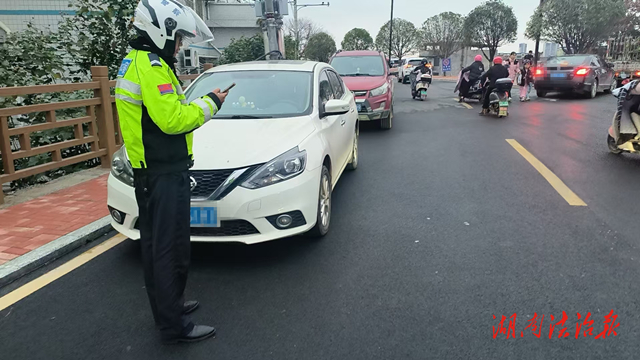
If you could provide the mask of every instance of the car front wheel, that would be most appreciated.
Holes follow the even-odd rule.
[[[347,166],[347,169],[352,171],[357,169],[358,165],[359,157],[358,151],[359,131],[359,127],[357,124],[356,127],[352,148],[352,155],[351,160]]]
[[[318,238],[325,236],[329,230],[331,215],[331,197],[332,193],[331,176],[330,172],[326,165],[322,165],[320,184],[319,188],[318,207],[316,225],[310,230],[308,234],[313,237]]]
[[[537,90],[536,93],[537,93],[537,97],[542,98],[546,97],[547,93],[546,91],[541,90]]]

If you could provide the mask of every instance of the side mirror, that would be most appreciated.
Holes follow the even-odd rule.
[[[389,69],[389,74],[392,75],[398,75],[399,71],[400,70],[396,67]]]
[[[324,106],[324,110],[322,111],[321,118],[328,116],[339,115],[347,114],[350,110],[350,103],[344,100],[336,99],[332,99],[327,102]]]

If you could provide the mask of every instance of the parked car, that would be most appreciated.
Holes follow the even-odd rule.
[[[423,58],[406,58],[402,60],[402,65],[400,69],[400,75],[398,78],[398,82],[401,82],[405,84],[409,82],[409,77],[414,67],[420,66]]]
[[[386,63],[386,58],[382,53],[374,51],[344,51],[337,54],[330,60],[331,64],[341,76],[347,86],[355,95],[360,121],[376,121],[381,129],[391,129],[393,120],[393,95],[394,89],[393,72]]]
[[[219,66],[201,75],[185,92],[189,102],[217,88],[226,88],[229,84],[236,83],[219,112],[207,123],[195,131],[193,145],[195,165],[190,171],[191,191],[191,240],[203,242],[237,242],[252,244],[309,232],[316,236],[322,236],[329,231],[332,207],[331,194],[345,169],[355,169],[358,165],[358,140],[359,130],[355,99],[333,68],[326,64],[306,61],[262,61]],[[124,146],[114,155],[111,174],[108,181],[108,203],[116,230],[132,239],[139,239],[138,210],[132,185],[132,171]]]
[[[550,91],[571,92],[581,94],[589,98],[594,98],[599,91],[610,91],[616,88],[617,83],[614,75],[613,64],[606,62],[602,57],[595,55],[566,55],[549,58],[543,65],[536,68],[534,75],[535,86],[538,97],[545,97]]]

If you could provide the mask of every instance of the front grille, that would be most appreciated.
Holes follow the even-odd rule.
[[[228,169],[226,170],[195,170],[189,172],[190,176],[194,178],[197,184],[195,188],[191,192],[192,198],[207,198],[235,171],[232,169]]]
[[[358,97],[365,96],[367,95],[367,91],[353,91],[354,96]]]
[[[259,231],[249,222],[245,220],[231,220],[227,221],[221,221],[221,226],[217,228],[201,227],[192,227],[190,234],[192,236],[210,236],[214,237],[227,236],[237,236],[259,234]]]
[[[228,221],[221,221],[220,228],[212,228],[198,227],[190,228],[190,236],[235,236],[259,234],[259,232],[250,222],[243,220],[230,220]],[[139,230],[138,220],[137,219],[133,229]]]

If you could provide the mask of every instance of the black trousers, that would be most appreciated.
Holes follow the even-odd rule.
[[[190,187],[188,171],[152,175],[138,170],[134,175],[135,191],[139,209],[139,218],[138,222],[141,236],[140,242],[146,289],[155,321],[160,327],[162,339],[168,340],[187,334],[193,329],[193,323],[183,314],[184,296],[190,260]]]
[[[494,88],[495,90],[495,86],[488,86],[484,88],[483,103],[483,109],[488,109],[490,104],[490,95],[493,90]]]

